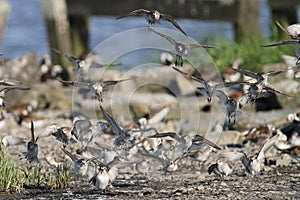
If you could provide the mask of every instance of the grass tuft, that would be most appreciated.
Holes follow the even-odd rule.
[[[70,181],[69,168],[67,167],[58,167],[55,172],[47,170],[40,164],[31,165],[28,163],[21,160],[17,162],[8,154],[6,149],[0,144],[0,192],[16,192],[20,193],[25,192],[26,185],[32,188],[37,187],[37,188],[45,186],[49,186],[54,189],[62,189],[68,186]]]
[[[274,47],[261,47],[264,45],[273,43],[290,38],[285,34],[281,32],[284,32],[277,27],[278,26],[272,25],[272,38],[264,41],[259,38],[252,36],[246,36],[242,37],[239,41],[232,42],[228,40],[212,40],[212,43],[218,47],[214,49],[209,49],[208,52],[210,54],[219,70],[221,71],[228,67],[232,62],[238,58],[242,58],[244,62],[240,65],[242,69],[247,69],[253,71],[258,72],[262,70],[262,66],[266,64],[277,63],[282,63],[281,55],[285,54],[293,56],[297,47],[296,45],[289,45]],[[286,27],[286,23],[281,23]]]

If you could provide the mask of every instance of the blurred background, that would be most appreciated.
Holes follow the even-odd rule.
[[[87,12],[89,16],[88,22],[83,22],[88,24],[88,36],[84,36],[86,39],[87,47],[77,47],[65,45],[62,47],[57,46],[55,43],[49,44],[49,36],[47,30],[46,18],[49,21],[49,17],[45,18],[48,12],[53,14],[56,8],[52,4],[58,5],[56,1],[42,0],[28,0],[24,1],[16,0],[1,0],[9,3],[10,9],[5,25],[1,27],[3,34],[0,42],[1,46],[0,51],[5,53],[5,57],[10,59],[21,56],[29,52],[36,52],[39,59],[44,53],[51,54],[50,45],[57,47],[67,53],[77,56],[84,50],[88,49],[92,49],[99,43],[113,35],[132,28],[143,27],[147,24],[144,19],[138,18],[130,18],[119,20],[114,19],[118,16],[137,8],[138,7],[130,7],[130,3],[126,8],[112,10],[107,13],[116,13],[110,16],[105,13],[101,16],[101,2],[100,0],[98,5],[93,5],[96,9],[98,6],[100,14],[94,15]],[[190,37],[198,41],[201,41],[213,38],[223,39],[233,41],[236,37],[236,24],[229,21],[222,21],[222,18],[218,19],[211,18],[212,20],[207,19],[203,20],[195,14],[192,17],[188,14],[177,13],[185,18],[180,18],[177,20]],[[260,30],[262,39],[270,37],[271,31],[272,13],[268,0],[257,0],[259,4],[257,5]],[[67,11],[72,3],[76,4],[72,9],[73,20],[77,17],[79,25],[82,19],[79,19],[82,13],[76,14],[77,10],[84,13],[85,11],[84,6],[78,8],[79,4],[88,4],[87,1],[76,0],[76,1],[60,1],[66,3]],[[216,2],[225,8],[237,2],[233,0],[209,0],[212,2]],[[299,20],[299,5],[292,4],[288,6],[296,6],[297,14],[296,19],[289,19],[290,16],[284,19],[294,23]],[[224,13],[220,13],[226,19],[228,18],[224,16],[236,16],[232,13],[228,13],[224,8]],[[159,10],[169,13],[174,13],[174,10],[168,11],[166,7],[161,7]],[[209,18],[211,14],[208,7],[201,10],[208,13],[206,18]],[[196,0],[186,1],[186,6],[191,6],[188,2],[197,2]],[[173,28],[168,23],[164,23],[162,27],[168,27]],[[297,1],[281,1],[287,4],[292,3]],[[72,40],[78,40],[78,38],[71,36],[71,42],[74,43]],[[244,11],[243,15],[251,15],[251,13]],[[70,29],[72,29],[72,24],[76,24],[76,22],[71,22]],[[148,8],[155,7],[155,2]],[[282,15],[285,13],[276,12]],[[66,16],[68,17],[68,10]],[[242,15],[240,13],[237,17]],[[54,31],[60,30],[60,28]]]

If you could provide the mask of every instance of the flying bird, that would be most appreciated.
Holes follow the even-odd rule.
[[[197,87],[197,92],[207,97],[207,101],[210,102],[211,102],[213,96],[215,96],[215,91],[221,89],[225,87],[229,87],[243,83],[246,83],[244,82],[222,82],[224,83],[209,82],[205,80],[201,77],[196,77],[189,74],[175,67],[172,68],[174,69],[182,74],[186,77],[190,79],[194,80],[203,84],[204,84],[204,87]]]
[[[277,26],[282,30],[288,35],[292,38],[291,39],[282,41],[275,43],[267,45],[262,45],[265,47],[279,46],[283,45],[292,44],[296,44],[300,45],[300,24],[293,24],[285,28],[277,21],[276,22]]]
[[[236,115],[238,111],[239,105],[239,101],[233,98],[229,98],[224,92],[220,90],[216,90],[215,93],[216,95],[219,99],[221,103],[221,104],[225,105],[224,111],[229,123],[231,124],[233,119],[233,124],[235,123],[236,119]]]
[[[115,80],[103,81],[99,81],[94,84],[90,83],[75,81],[66,81],[58,79],[55,80],[57,80],[64,84],[71,85],[75,87],[79,87],[80,88],[89,90],[100,102],[103,102],[103,92],[104,92],[108,91],[108,87],[111,86],[118,84],[125,81],[132,80],[132,78],[128,78],[128,79]]]
[[[9,91],[16,90],[27,90],[31,89],[29,87],[21,86],[11,86],[3,88],[0,91],[0,107],[4,107],[7,106],[8,102],[7,102],[4,100],[5,96]]]
[[[117,19],[120,19],[125,17],[140,16],[144,16],[148,23],[151,24],[156,24],[156,23],[160,24],[160,20],[164,20],[170,22],[180,31],[185,35],[187,35],[185,31],[184,31],[173,17],[167,14],[161,13],[157,10],[150,10],[142,9],[138,9],[131,12],[126,15],[117,17]]]
[[[77,57],[71,56],[67,54],[63,53],[59,50],[53,47],[52,46],[52,50],[57,53],[62,55],[70,62],[77,67],[73,70],[75,74],[79,75],[80,74],[85,74],[85,76],[88,72],[88,69],[91,67],[102,67],[113,66],[117,66],[121,65],[121,63],[113,64],[102,64],[94,62],[89,63],[86,59]]]
[[[100,109],[103,115],[109,123],[115,133],[119,135],[114,139],[114,145],[119,146],[126,143],[126,141],[130,138],[130,134],[123,130],[117,123],[104,109],[100,103]]]
[[[190,50],[196,48],[215,48],[215,46],[209,45],[204,45],[195,43],[193,44],[185,44],[178,42],[173,38],[170,36],[164,34],[155,30],[150,28],[150,32],[151,31],[155,33],[161,37],[166,39],[167,40],[173,45],[174,45],[175,49],[176,60],[175,65],[177,65],[179,59],[180,62],[181,60],[181,65],[182,67],[183,63],[182,61],[187,58],[189,51]]]
[[[247,156],[245,153],[241,152],[229,152],[220,154],[220,156],[227,159],[231,161],[240,160],[248,173],[254,175],[260,172],[263,168],[263,167],[265,160],[265,154],[268,149],[279,139],[280,135],[280,133],[277,134],[266,141],[261,147],[258,154],[255,156],[251,157],[247,157]]]
[[[2,143],[5,147],[10,146],[12,146],[24,144],[26,143],[26,139],[24,138],[19,137],[17,136],[7,135],[2,138]]]

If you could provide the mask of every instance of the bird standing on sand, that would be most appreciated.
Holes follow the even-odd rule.
[[[224,161],[220,159],[218,159],[216,163],[211,165],[210,167],[209,165],[208,172],[209,174],[213,173],[218,176],[225,177],[223,176],[227,176],[233,172],[233,169],[231,165]]]
[[[141,9],[137,9],[123,16],[117,17],[117,19],[120,19],[125,17],[138,16],[144,16],[148,23],[151,24],[156,24],[156,23],[160,24],[160,20],[164,20],[170,22],[179,30],[185,35],[187,35],[186,33],[179,25],[173,17],[167,14],[161,13],[157,10],[151,10]]]

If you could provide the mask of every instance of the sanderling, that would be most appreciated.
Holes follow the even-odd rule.
[[[125,17],[136,16],[145,16],[146,19],[149,24],[153,24],[160,23],[160,19],[171,22],[173,25],[185,35],[187,35],[185,32],[179,25],[173,17],[167,14],[161,13],[159,11],[155,10],[150,10],[142,9],[138,9],[131,12],[126,15],[117,17],[117,19],[120,19]]]
[[[71,56],[68,55],[53,47],[52,46],[52,50],[57,53],[62,55],[69,61],[74,65],[77,67],[72,71],[77,75],[80,75],[87,76],[89,68],[92,67],[102,67],[113,66],[117,66],[121,65],[120,63],[114,64],[100,64],[93,61],[88,60],[85,58],[78,58]],[[87,79],[86,77],[83,78]]]
[[[129,133],[128,133],[121,128],[116,122],[104,109],[100,103],[100,109],[102,113],[105,118],[109,123],[115,133],[119,135],[114,139],[114,145],[119,146],[120,146],[126,142],[130,137]]]
[[[25,157],[30,163],[33,162],[39,163],[39,160],[37,156],[38,156],[38,144],[36,142],[38,141],[35,139],[34,130],[34,125],[32,121],[31,122],[31,139],[27,144],[27,152],[24,153]]]
[[[262,45],[265,47],[279,46],[283,45],[292,44],[296,44],[300,45],[300,24],[293,24],[285,28],[277,21],[276,22],[276,23],[279,27],[281,29],[292,38],[289,40],[280,41],[280,42],[272,44],[266,45]]]
[[[1,79],[0,81],[0,85],[9,86],[13,86],[20,85],[23,83],[21,81],[10,79]]]
[[[270,85],[270,83],[268,81],[268,77],[272,77],[277,75],[283,72],[284,70],[273,71],[265,72],[258,72],[258,73],[243,69],[236,69],[232,68],[233,70],[243,74],[244,75],[252,78],[256,80],[256,82],[261,83],[265,85]]]
[[[238,160],[240,159],[247,172],[253,175],[254,175],[260,172],[263,168],[263,167],[265,160],[265,154],[268,149],[279,139],[280,135],[281,134],[276,134],[276,135],[267,140],[264,145],[263,144],[257,156],[249,157],[244,153],[242,152],[233,152],[221,153],[220,156],[229,160],[233,161]]]
[[[2,142],[3,146],[7,147],[8,146],[12,146],[24,144],[26,143],[26,139],[24,138],[19,137],[17,136],[7,135],[2,138]]]
[[[103,92],[104,92],[108,91],[108,87],[125,81],[132,80],[132,78],[128,78],[128,79],[115,80],[105,81],[99,81],[94,84],[90,83],[75,81],[66,81],[58,79],[55,80],[57,80],[64,84],[71,85],[75,87],[79,87],[80,88],[89,90],[92,94],[93,95],[101,102],[103,101]]]
[[[239,106],[239,101],[233,98],[229,98],[224,92],[220,90],[216,90],[215,93],[216,95],[219,99],[221,103],[221,104],[225,105],[224,111],[227,118],[228,118],[228,122],[230,123],[232,122],[231,120],[233,119],[233,123],[235,123],[236,118],[236,114],[238,110]]]
[[[175,51],[176,58],[175,65],[177,65],[179,59],[182,67],[183,63],[183,59],[184,61],[186,59],[188,55],[188,51],[195,48],[215,48],[215,46],[209,45],[204,45],[195,43],[193,44],[185,44],[178,42],[173,38],[170,36],[164,34],[155,30],[150,28],[150,32],[151,31],[164,38],[170,42],[171,44],[175,46]]]
[[[223,176],[227,176],[231,174],[232,174],[233,170],[232,166],[228,163],[220,159],[218,159],[215,164],[213,164],[209,166],[208,171],[209,174],[214,173],[215,175],[223,177]]]
[[[219,83],[209,82],[205,80],[201,77],[196,77],[189,74],[175,67],[172,68],[174,69],[182,74],[186,77],[190,79],[194,80],[203,84],[204,84],[204,87],[197,87],[197,89],[196,91],[203,95],[207,97],[207,101],[210,102],[211,102],[212,98],[215,94],[215,91],[221,89],[225,87],[229,87],[243,83],[246,83],[244,82],[227,82]]]
[[[4,107],[9,103],[4,100],[5,96],[9,91],[16,90],[28,90],[31,88],[24,86],[11,86],[3,88],[0,91],[0,107]]]

